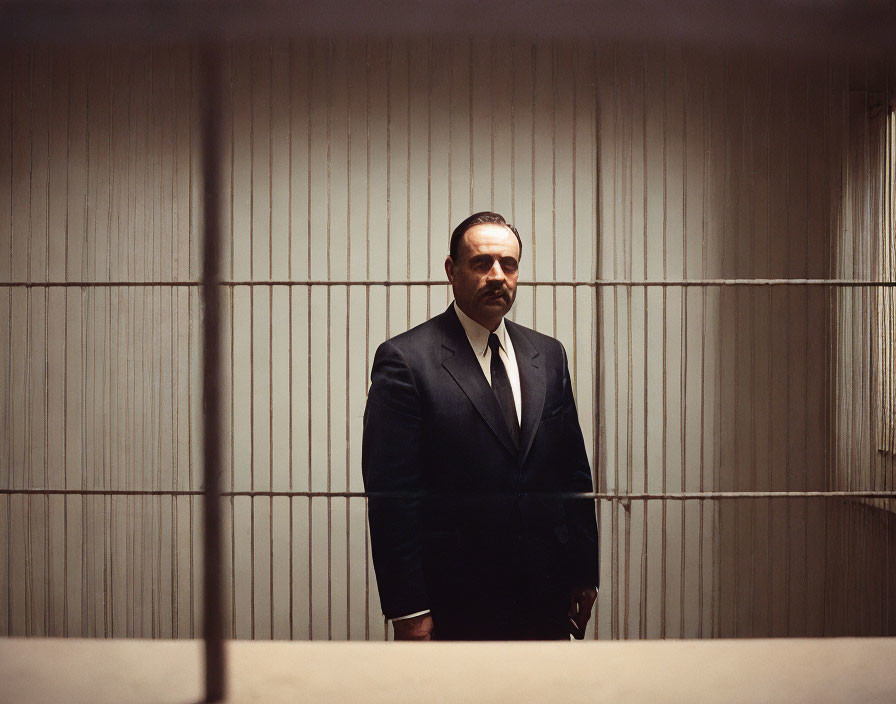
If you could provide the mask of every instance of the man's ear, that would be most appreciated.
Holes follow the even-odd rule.
[[[446,274],[448,278],[449,283],[453,283],[454,275],[455,263],[450,255],[446,257],[445,264],[445,268]]]

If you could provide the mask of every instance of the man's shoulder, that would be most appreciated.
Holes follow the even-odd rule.
[[[518,323],[505,319],[505,323],[510,333],[512,339],[516,338],[520,338],[526,341],[541,352],[555,352],[562,355],[563,347],[561,342],[555,338]]]
[[[410,353],[429,344],[438,343],[441,339],[441,332],[447,312],[443,312],[418,325],[406,331],[389,338],[379,345],[383,349],[396,349],[403,353]]]
[[[379,346],[384,350],[396,350],[403,356],[413,356],[441,343],[445,334],[461,337],[464,333],[450,306],[447,310],[408,330],[386,340]],[[515,345],[519,339],[524,345],[529,345],[541,353],[563,355],[564,349],[561,342],[555,338],[505,318],[505,323]]]

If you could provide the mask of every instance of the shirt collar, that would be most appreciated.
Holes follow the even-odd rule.
[[[461,310],[455,300],[453,305],[458,318],[466,333],[468,339],[475,353],[479,356],[484,356],[488,348],[489,330],[472,319]],[[502,318],[498,326],[494,332],[497,336],[501,347],[507,352],[508,348],[506,342],[506,328],[504,318]]]

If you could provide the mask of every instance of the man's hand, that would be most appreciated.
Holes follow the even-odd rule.
[[[400,619],[392,621],[395,640],[407,640],[428,641],[432,639],[433,624],[433,620],[430,612],[419,616],[404,619]]]
[[[571,632],[576,639],[580,639],[584,638],[585,628],[590,618],[593,605],[597,595],[597,590],[593,587],[573,587],[570,592],[570,604],[568,615],[570,620]]]

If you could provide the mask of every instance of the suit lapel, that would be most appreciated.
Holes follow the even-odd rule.
[[[522,420],[520,438],[520,465],[524,462],[531,447],[542,412],[546,392],[545,371],[538,359],[540,352],[529,340],[522,328],[511,321],[505,319],[505,324],[512,341],[519,370],[522,401]]]
[[[515,446],[496,398],[489,385],[475,356],[465,332],[451,305],[442,316],[442,338],[443,354],[442,365],[454,379],[507,450],[516,458],[520,451]],[[523,407],[525,410],[525,393],[523,394]],[[516,337],[512,341],[516,346]]]

